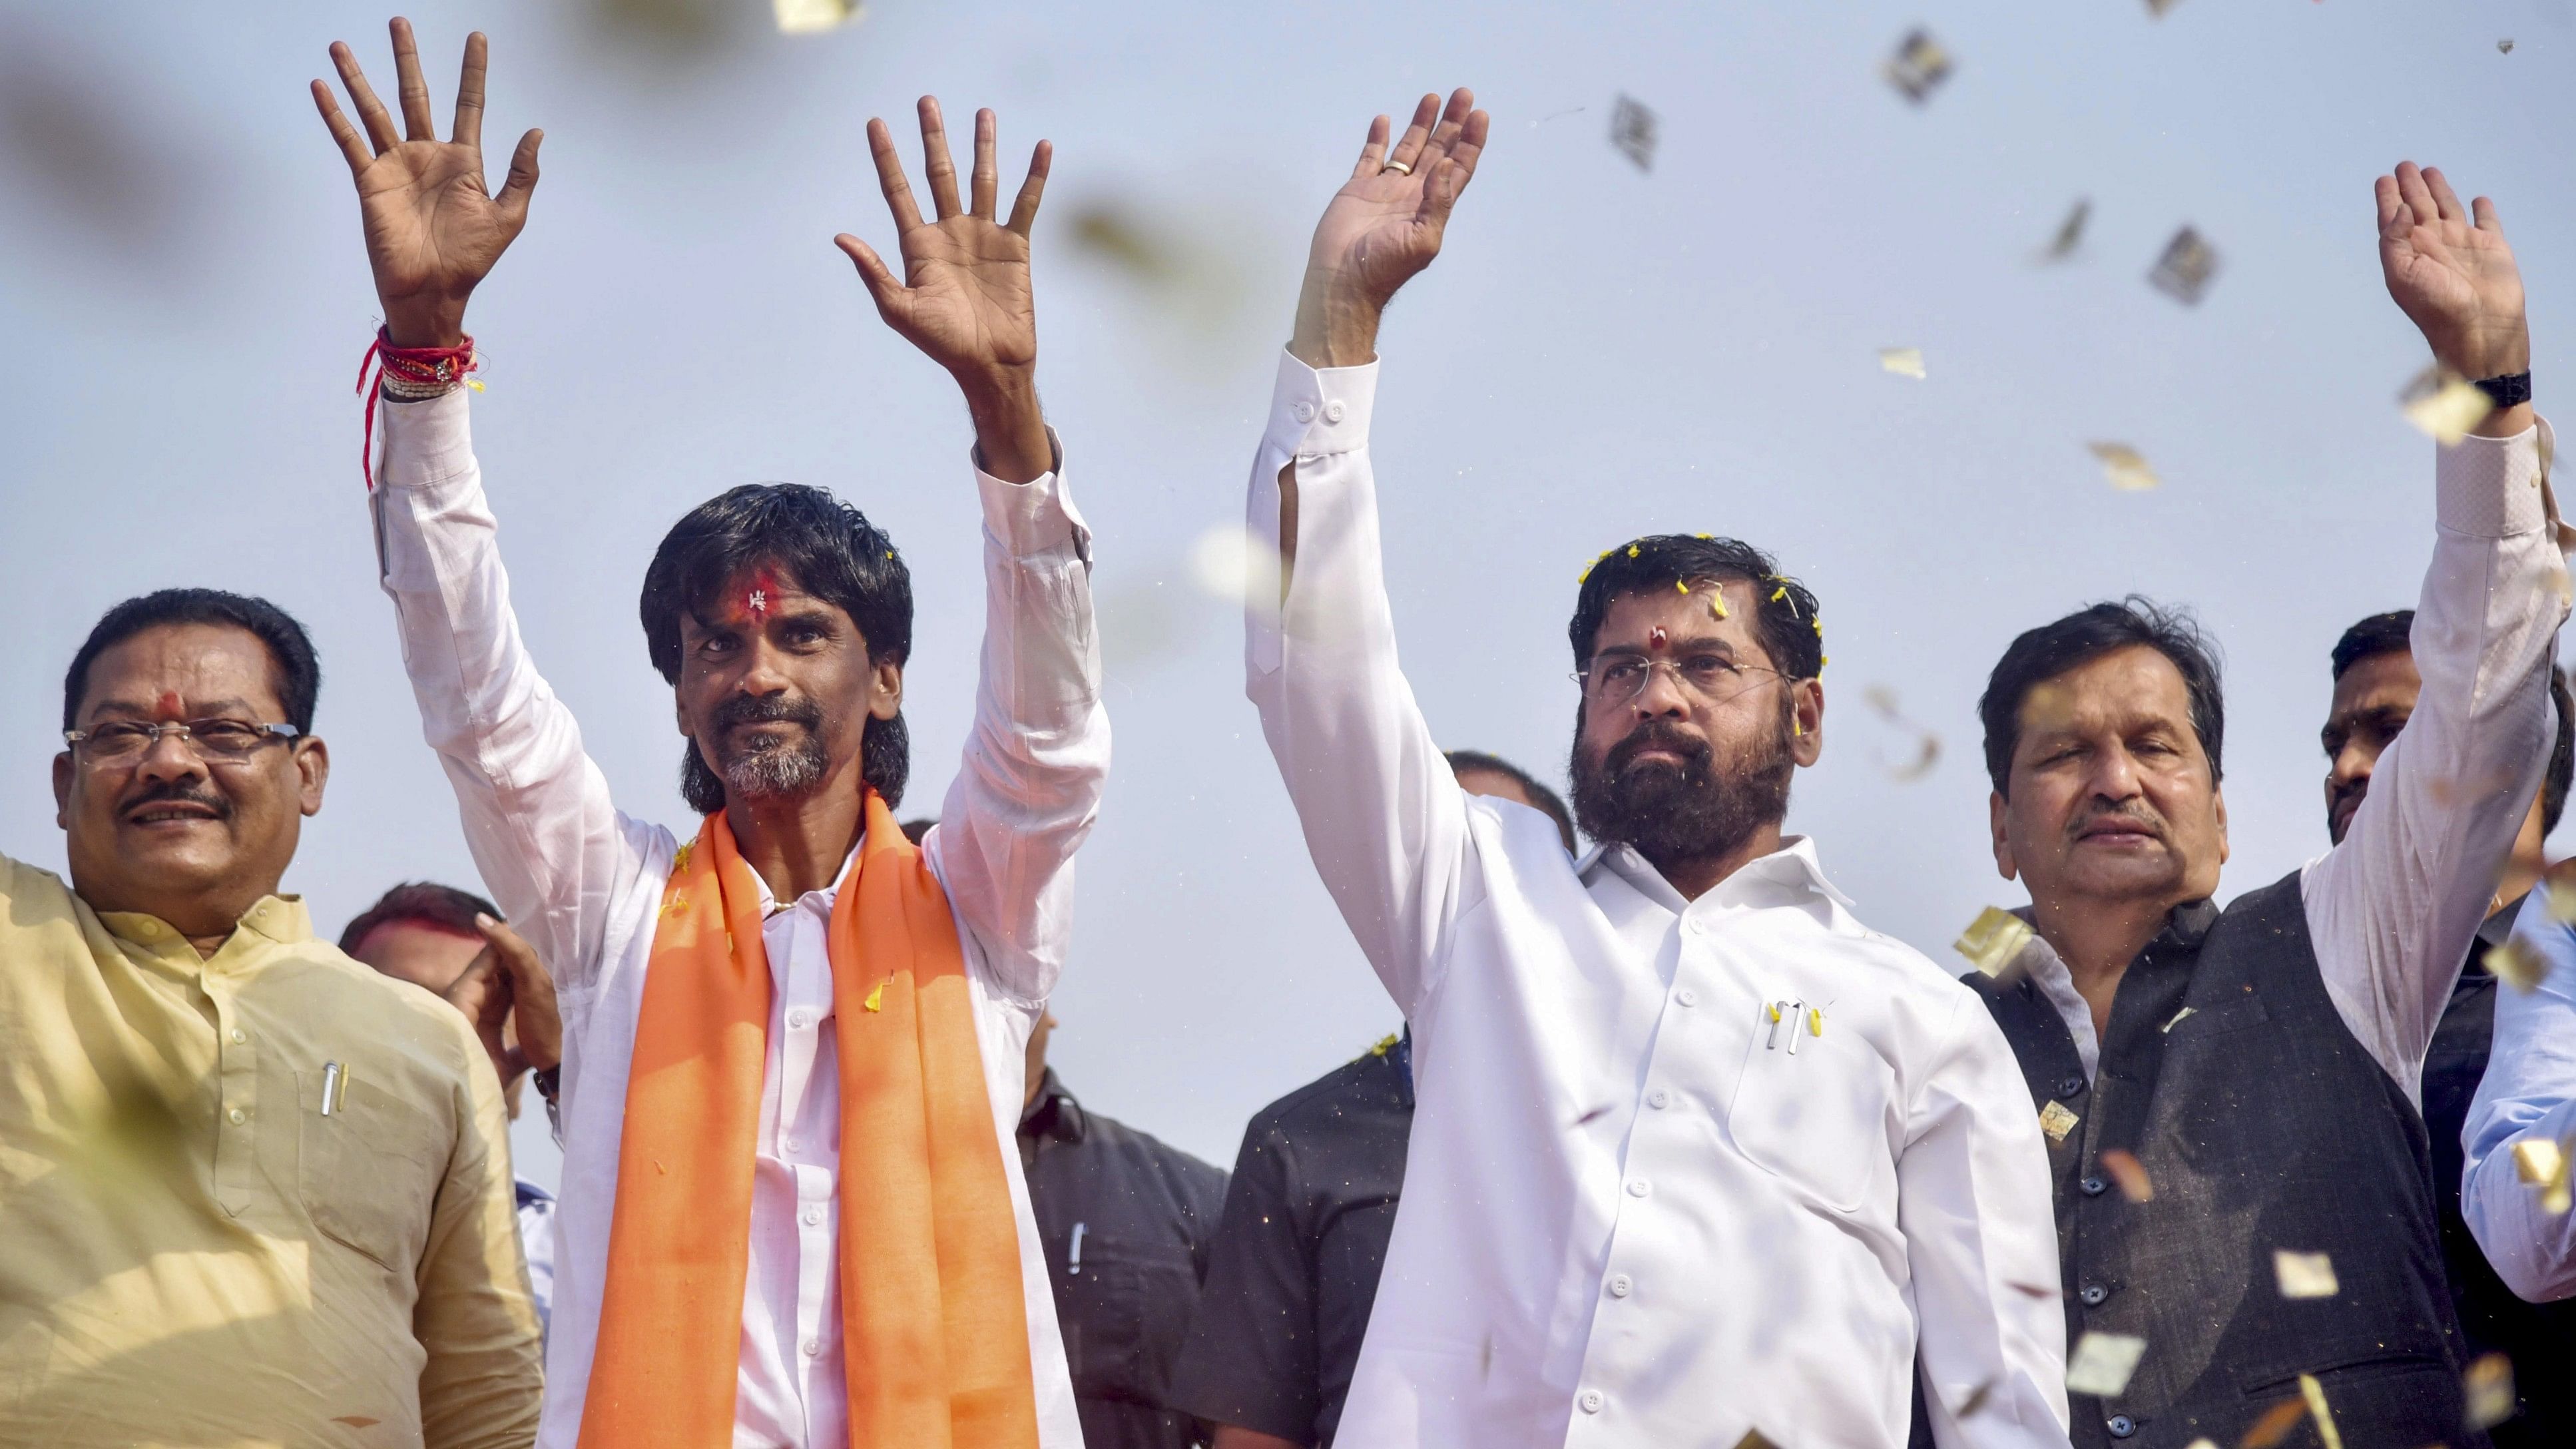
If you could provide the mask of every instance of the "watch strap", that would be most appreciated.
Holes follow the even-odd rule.
[[[2496,408],[2508,408],[2529,402],[2532,396],[2531,373],[2527,370],[2516,374],[2480,379],[2473,384],[2487,395]]]

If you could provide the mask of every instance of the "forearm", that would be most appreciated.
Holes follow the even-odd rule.
[[[1376,361],[1375,343],[1382,318],[1382,307],[1327,267],[1310,266],[1301,292],[1289,351],[1301,361],[1316,369],[1362,366]]]
[[[984,471],[1010,484],[1026,484],[1055,469],[1053,446],[1038,397],[1033,368],[1000,368],[989,371],[957,375],[976,432],[976,452]]]
[[[2569,1139],[2576,1131],[2576,934],[2550,916],[2546,887],[2532,891],[2517,920],[2513,939],[2549,969],[2533,991],[2505,987],[2496,994],[2491,1055],[2461,1133],[2465,1159],[2461,1213],[2497,1273],[2521,1296],[2538,1302],[2576,1295],[2576,1214],[2549,1211],[2544,1185],[2524,1181],[2514,1148],[2527,1142],[2561,1150],[2576,1149]]]

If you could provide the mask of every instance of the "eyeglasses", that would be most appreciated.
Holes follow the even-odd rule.
[[[64,731],[64,740],[91,763],[123,763],[142,759],[167,735],[186,742],[198,757],[209,764],[242,762],[271,740],[291,742],[304,736],[295,726],[216,717],[180,722],[112,721],[86,730]]]
[[[1622,707],[1641,697],[1657,670],[1669,671],[1686,691],[1711,704],[1725,702],[1767,681],[1764,677],[1789,679],[1794,676],[1763,666],[1741,665],[1720,654],[1695,654],[1679,660],[1654,659],[1634,652],[1606,652],[1596,656],[1588,670],[1570,675],[1594,703]]]

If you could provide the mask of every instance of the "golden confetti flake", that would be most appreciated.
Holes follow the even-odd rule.
[[[1237,524],[1215,526],[1200,535],[1190,548],[1189,565],[1192,578],[1201,589],[1212,597],[1243,605],[1267,616],[1276,615],[1280,607],[1283,571],[1278,551]]]
[[[1710,596],[1711,611],[1715,620],[1724,621],[1731,617],[1723,598],[1723,586],[1712,589]]]
[[[2069,1360],[2065,1384],[2069,1392],[2114,1398],[2125,1391],[2146,1346],[2145,1338],[2090,1329],[2079,1339]]]
[[[2216,1442],[2204,1436],[2194,1439],[2185,1449],[2220,1449]]]
[[[2526,940],[2517,934],[2500,945],[2489,948],[2483,958],[2483,964],[2490,973],[2526,994],[2534,990],[2551,973],[2550,961]]]
[[[1384,1057],[1398,1045],[1399,1037],[1395,1034],[1388,1034],[1369,1048],[1368,1056]]]
[[[774,17],[780,33],[795,35],[823,33],[864,17],[864,4],[859,0],[773,0]]]
[[[1991,977],[1999,976],[2035,935],[2029,925],[2009,912],[1991,906],[1983,908],[1953,947],[1982,972]]]
[[[2090,208],[2089,198],[2078,198],[2042,254],[2042,261],[2052,262],[2064,260],[2073,255],[2079,246],[2089,220]]]
[[[2547,912],[2552,919],[2563,925],[2576,925],[2576,880],[2562,881],[2553,878],[2546,883],[2544,901]]]
[[[2138,450],[2127,443],[2096,441],[2088,443],[2088,448],[2103,465],[2106,480],[2116,489],[2123,491],[2148,491],[2158,487],[2161,481]]]
[[[1955,63],[1947,51],[1924,28],[1916,28],[1905,36],[1894,55],[1881,67],[1884,77],[1912,102],[1918,105],[1925,103],[1955,69]]]
[[[2493,411],[2493,401],[2473,383],[2437,365],[2428,367],[2408,383],[2399,396],[2400,410],[2408,422],[2445,446],[2455,446]]]
[[[1623,94],[1617,96],[1611,116],[1610,139],[1612,146],[1643,172],[1649,172],[1659,143],[1660,120],[1654,110]]]
[[[2343,1449],[2339,1432],[2335,1424],[2321,1383],[2312,1375],[2300,1374],[2299,1383],[2305,1404],[2316,1425],[2325,1449]]]
[[[2512,1148],[2518,1180],[2542,1188],[2542,1209],[2552,1214],[2566,1214],[2576,1203],[2576,1185],[2571,1185],[2571,1169],[2576,1167],[2576,1158],[2566,1150],[2566,1145],[2547,1138],[2526,1137],[2516,1142]]]
[[[2493,1427],[2514,1416],[2518,1409],[2512,1362],[2505,1353],[2488,1353],[2469,1365],[2463,1376],[2469,1426],[2481,1430]]]
[[[1733,1449],[1779,1449],[1778,1445],[1766,1436],[1758,1429],[1750,1429],[1734,1444]]]
[[[2196,1012],[2196,1008],[2186,1005],[2173,1016],[2160,1030],[2164,1033],[2170,1033],[2176,1025]]]
[[[674,889],[664,907],[664,914],[673,918],[682,914],[688,909],[688,903],[684,892]]]
[[[2150,284],[2186,305],[2196,305],[2205,294],[2219,266],[2219,255],[2192,227],[2185,225],[2171,238],[2149,275]]]
[[[2303,1400],[2294,1399],[2278,1403],[2255,1420],[2239,1443],[2239,1449],[2274,1449],[2308,1411]]]
[[[693,854],[694,841],[681,843],[675,854],[671,874],[676,877],[686,873]]]
[[[2044,1133],[2052,1144],[2061,1144],[2080,1121],[2080,1117],[2060,1102],[2052,1100],[2039,1111],[2039,1121]]]
[[[2514,48],[2515,42],[2511,37],[2497,40],[2497,48],[2500,54],[2510,54]]]
[[[1878,348],[1877,356],[1883,371],[1922,380],[1927,376],[1922,353],[1919,348],[1905,347]]]
[[[2144,1166],[2132,1152],[2117,1148],[2101,1151],[2097,1160],[2099,1167],[2112,1178],[2126,1200],[2132,1203],[2145,1203],[2153,1200],[2155,1194],[2152,1182]]]
[[[2322,1252],[2302,1252],[2276,1249],[2273,1256],[2277,1289],[2284,1299],[2322,1299],[2335,1297],[2339,1291],[2339,1283],[2329,1254]]]
[[[864,1009],[870,1012],[882,1012],[885,989],[885,982],[879,982],[868,994],[863,1003]]]

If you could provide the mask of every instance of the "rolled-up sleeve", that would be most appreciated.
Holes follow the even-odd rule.
[[[2543,1142],[2564,1153],[2576,1146],[2576,1017],[2576,932],[2549,915],[2544,888],[2529,893],[2515,923],[2514,938],[2552,967],[2536,989],[2527,992],[2502,984],[2496,994],[2491,1056],[2463,1128],[2465,1167],[2461,1190],[2462,1214],[2491,1265],[2516,1294],[2535,1303],[2576,1296],[2576,1214],[2546,1210],[2542,1186],[2522,1181],[2513,1151],[2520,1142]]]

